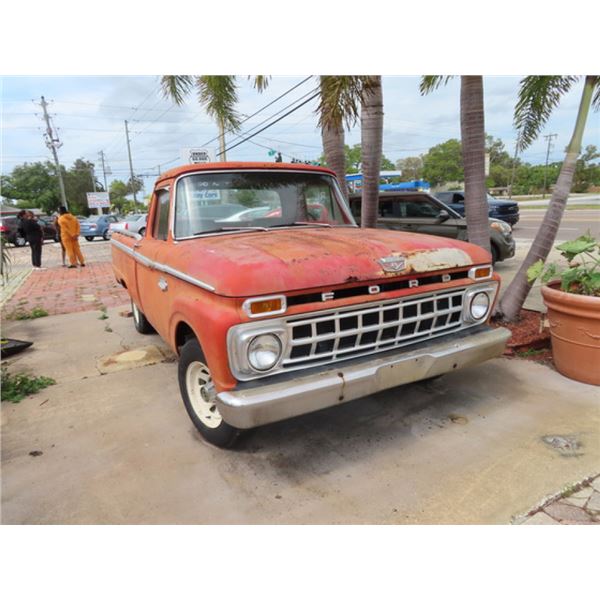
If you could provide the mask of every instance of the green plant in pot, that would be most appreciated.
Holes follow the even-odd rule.
[[[589,384],[600,385],[600,245],[595,238],[588,234],[561,244],[555,247],[567,261],[567,266],[539,261],[528,269],[528,277],[531,282],[539,278],[544,285],[541,290],[543,299],[548,311],[554,363],[558,371],[566,376]]]

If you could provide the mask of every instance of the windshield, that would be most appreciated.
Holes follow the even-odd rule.
[[[201,174],[184,177],[178,183],[176,196],[174,237],[181,238],[213,232],[250,228],[264,228],[313,224],[317,226],[354,225],[353,221],[341,208],[332,177],[324,174],[303,172],[288,172],[250,171]]]

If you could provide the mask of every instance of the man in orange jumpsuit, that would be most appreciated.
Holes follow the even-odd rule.
[[[80,233],[80,225],[78,219],[74,216],[62,205],[59,209],[59,214],[58,223],[60,227],[61,240],[68,254],[70,264],[68,268],[77,268],[77,260],[83,268],[85,265],[85,261],[79,246],[78,238]]]

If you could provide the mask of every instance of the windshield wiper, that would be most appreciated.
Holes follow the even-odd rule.
[[[193,236],[226,231],[232,231],[230,232],[241,231],[269,231],[269,229],[265,227],[251,226],[234,226],[230,227],[222,227],[217,229],[205,231],[195,232],[197,233],[192,234]]]
[[[292,223],[287,223],[270,226],[269,228],[280,228],[284,227],[303,226],[309,226],[324,227],[329,228],[333,227],[331,224],[318,222],[297,221]]]

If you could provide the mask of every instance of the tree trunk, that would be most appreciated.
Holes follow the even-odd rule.
[[[460,101],[461,111],[461,128],[462,148],[465,182],[465,212],[467,223],[467,231],[469,242],[476,244],[490,252],[489,210],[486,195],[485,172],[485,138],[483,88],[483,80],[481,76],[462,76]]]
[[[348,189],[346,179],[346,174],[345,153],[344,149],[345,139],[343,126],[341,122],[338,127],[323,127],[321,131],[323,148],[326,161],[329,168],[335,172],[342,192],[346,201],[348,198]]]
[[[225,140],[225,128],[224,123],[222,119],[218,119],[219,139],[219,162],[226,162],[226,150],[225,152],[226,147]]]
[[[510,322],[516,320],[532,286],[527,277],[527,269],[540,259],[545,261],[554,243],[571,188],[578,156],[580,152],[583,134],[592,99],[596,77],[587,76],[579,108],[574,131],[556,184],[546,214],[527,255],[518,272],[502,296],[495,314]]]
[[[380,172],[382,153],[383,123],[383,101],[381,81],[380,75],[371,78],[370,85],[365,89],[361,103],[361,130],[362,172],[363,176],[361,210],[361,227],[376,227],[378,215]]]

